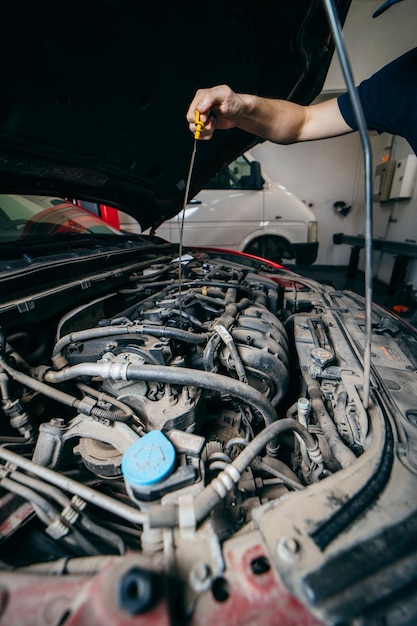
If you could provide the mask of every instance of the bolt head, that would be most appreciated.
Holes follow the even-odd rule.
[[[295,560],[298,556],[300,552],[300,545],[297,539],[293,537],[283,537],[278,543],[277,549],[278,557],[285,561],[290,562]]]

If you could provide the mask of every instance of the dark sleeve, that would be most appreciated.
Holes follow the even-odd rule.
[[[386,66],[358,86],[358,92],[368,128],[380,132],[387,132],[405,137],[406,139],[415,138],[417,131],[417,47],[403,55]],[[356,131],[357,127],[348,93],[338,96],[338,103],[341,114],[348,125]]]

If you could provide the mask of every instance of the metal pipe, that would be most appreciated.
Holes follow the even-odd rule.
[[[53,470],[37,464],[28,459],[5,448],[0,447],[0,459],[13,464],[30,473],[35,475],[49,483],[54,485],[63,490],[77,495],[86,501],[134,524],[142,525],[146,522],[148,518],[147,514],[123,503],[119,502],[108,496]]]
[[[341,26],[332,0],[323,0],[333,38],[335,43],[341,67],[348,90],[351,103],[361,140],[364,157],[365,169],[365,205],[366,209],[365,230],[365,335],[364,368],[363,403],[364,409],[368,408],[370,387],[371,350],[372,316],[372,293],[373,289],[372,250],[373,225],[372,220],[372,155],[366,123],[347,55]]]
[[[269,443],[288,431],[300,434],[308,450],[317,460],[321,455],[316,442],[312,434],[298,422],[292,419],[285,418],[271,424],[264,429],[240,452],[238,456],[221,471],[195,498],[194,509],[197,523],[201,522],[209,515],[211,511],[234,487],[239,481],[244,471]],[[151,506],[149,510],[150,528],[166,528],[178,526],[178,508],[175,504]]]
[[[87,362],[68,367],[59,371],[49,370],[45,372],[44,377],[48,382],[59,383],[71,380],[80,376],[98,376],[104,379],[109,378],[117,380],[140,380],[148,382],[158,382],[168,384],[190,385],[216,391],[239,398],[247,403],[256,411],[261,414],[266,425],[276,421],[278,417],[275,410],[267,398],[259,391],[240,381],[218,374],[185,368],[169,368],[157,365],[145,365],[137,366],[125,363],[112,362],[100,363]]]

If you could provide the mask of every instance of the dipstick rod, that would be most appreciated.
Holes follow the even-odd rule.
[[[182,263],[183,241],[184,224],[186,207],[187,206],[190,186],[194,166],[197,144],[197,140],[200,139],[201,131],[204,127],[204,123],[200,119],[200,114],[197,109],[195,112],[195,120],[196,130],[194,134],[194,139],[187,179],[185,189],[181,220],[179,250],[179,265],[178,272],[179,290],[178,288],[179,296],[180,326],[182,323]]]

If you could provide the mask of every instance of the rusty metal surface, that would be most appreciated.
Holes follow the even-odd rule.
[[[221,626],[257,626],[261,623],[265,626],[320,626],[320,622],[295,598],[287,590],[271,565],[268,554],[257,532],[228,542],[224,553],[226,570],[213,589],[199,598],[190,626],[202,626],[209,623]]]

